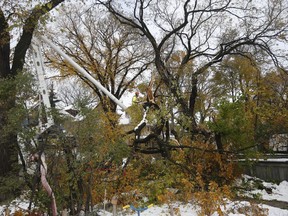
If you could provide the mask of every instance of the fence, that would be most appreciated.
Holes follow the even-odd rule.
[[[288,159],[269,159],[265,160],[261,160],[253,163],[249,165],[243,163],[244,173],[248,175],[257,177],[263,180],[268,181],[280,182],[285,180],[288,181]]]

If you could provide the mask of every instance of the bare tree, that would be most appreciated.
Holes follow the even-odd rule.
[[[104,13],[95,14],[93,9],[84,9],[82,10],[70,8],[65,8],[63,12],[64,16],[59,20],[57,29],[52,31],[60,29],[63,37],[52,39],[69,55],[117,98],[121,98],[126,91],[134,87],[136,83],[136,79],[140,77],[143,73],[147,69],[151,59],[145,38],[139,36],[139,34],[131,31],[131,28],[123,26],[114,18]],[[91,83],[79,74],[57,56],[53,56],[53,52],[47,55],[51,61],[53,66],[60,68],[61,72],[67,74],[79,76],[89,87],[91,87],[99,99],[102,107],[105,112],[109,111],[116,112],[116,104],[111,100]]]

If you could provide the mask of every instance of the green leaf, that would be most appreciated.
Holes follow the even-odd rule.
[[[48,2],[50,3],[47,3],[47,7],[50,9],[52,9],[53,5],[52,2]]]

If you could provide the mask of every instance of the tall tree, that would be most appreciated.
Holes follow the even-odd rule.
[[[28,1],[24,3],[16,1],[2,1],[0,7],[0,79],[10,81],[11,85],[4,90],[6,91],[0,93],[1,100],[0,105],[0,147],[1,151],[0,172],[1,177],[5,177],[11,174],[17,176],[17,168],[15,171],[14,169],[17,163],[18,156],[17,131],[9,131],[6,133],[2,133],[9,123],[7,118],[8,114],[15,105],[16,99],[16,91],[14,79],[17,74],[22,72],[25,62],[25,56],[30,44],[35,30],[40,19],[64,0],[53,0],[49,1],[43,1],[35,5],[33,1]],[[18,33],[17,30],[20,30],[19,34],[20,34],[19,40],[17,40],[15,48],[10,45],[15,42],[14,36]],[[1,194],[0,200],[5,198],[5,194]]]
[[[263,53],[271,59],[277,67],[280,66],[279,59],[281,56],[275,52],[274,45],[279,41],[284,42],[282,35],[286,33],[288,27],[284,20],[287,19],[287,6],[285,1],[272,1],[268,0],[266,6],[260,5],[252,2],[228,0],[224,1],[169,1],[155,0],[150,1],[140,0],[130,1],[128,7],[123,5],[118,0],[113,0],[105,1],[99,0],[100,3],[123,24],[127,25],[142,33],[143,36],[147,38],[154,53],[154,63],[162,80],[169,89],[182,113],[190,122],[189,130],[191,134],[200,133],[204,132],[197,125],[195,113],[195,107],[198,96],[198,77],[213,66],[215,66],[227,56],[236,55],[241,55],[249,58],[250,53]],[[179,73],[175,73],[168,67],[167,62],[178,49],[184,50],[185,55],[182,60],[177,66],[178,70],[182,70],[193,60],[194,66],[191,70],[190,82],[191,86],[189,97],[185,97],[183,91],[187,90],[180,85]],[[187,129],[187,123],[182,127]]]
[[[51,38],[76,62],[80,65],[97,80],[117,98],[121,98],[126,91],[134,87],[138,78],[147,70],[149,63],[152,61],[145,40],[136,32],[131,31],[131,28],[121,25],[118,20],[114,19],[111,15],[101,12],[97,14],[91,9],[84,7],[81,9],[71,6],[70,8],[65,7],[62,12],[62,16],[58,18],[57,27],[51,30]],[[75,74],[79,77],[92,89],[99,99],[101,106],[105,112],[111,111],[116,112],[116,104],[101,91],[70,66],[65,63],[59,56],[55,56],[53,52],[50,52],[47,57],[51,60],[52,66],[60,70],[63,75],[75,76]],[[53,36],[60,29],[63,37],[54,38]]]

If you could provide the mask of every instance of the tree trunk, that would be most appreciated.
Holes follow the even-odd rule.
[[[223,147],[222,138],[220,133],[215,133],[215,140],[218,152],[221,154],[223,154],[224,148]]]
[[[191,115],[193,118],[193,123],[195,127],[196,125],[196,121],[195,123],[194,115],[195,109],[196,99],[198,95],[197,86],[198,80],[196,76],[194,75],[193,74],[192,81],[192,89],[189,100],[189,108]]]
[[[7,22],[1,9],[0,10],[0,78],[4,78],[8,77],[10,70],[10,64],[9,60],[10,54],[10,36],[8,31],[6,31],[8,27],[9,27]]]
[[[8,114],[9,110],[15,106],[15,89],[13,77],[10,77],[10,63],[9,59],[10,55],[10,36],[8,30],[7,32],[8,24],[1,9],[0,9],[0,82],[3,82],[0,92],[0,148],[1,157],[0,158],[0,176],[3,177],[8,177],[15,169],[18,161],[17,154],[17,138],[16,134],[9,130],[7,127],[9,123],[8,120]],[[6,199],[8,194],[1,193],[0,197],[0,201]],[[1,178],[1,184],[5,187],[5,183],[2,181],[3,179]]]

